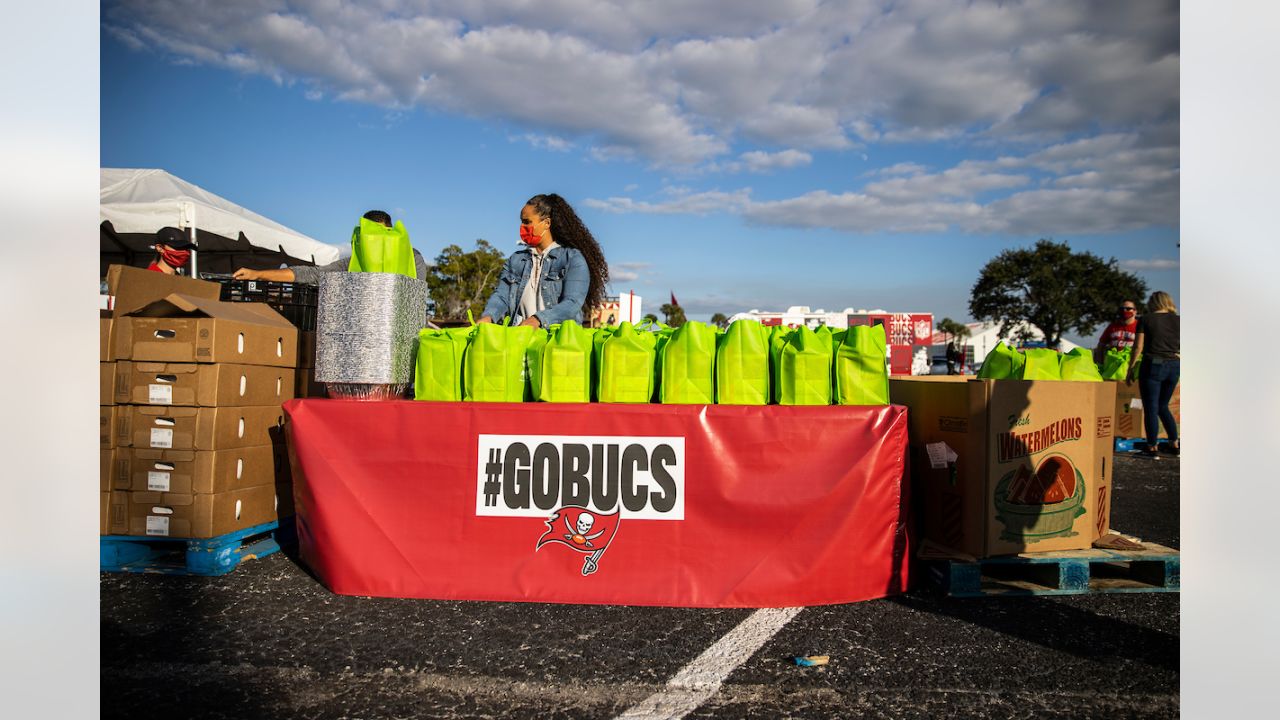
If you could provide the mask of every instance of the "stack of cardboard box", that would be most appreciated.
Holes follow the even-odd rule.
[[[298,331],[275,311],[263,304],[218,302],[218,284],[113,266],[107,282],[117,298],[113,318],[103,320],[105,362],[102,373],[103,533],[194,538],[212,537],[259,525],[292,514],[284,441],[281,403],[295,397]]]

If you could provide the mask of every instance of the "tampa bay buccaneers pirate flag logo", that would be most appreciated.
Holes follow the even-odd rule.
[[[544,521],[548,528],[538,541],[535,551],[550,543],[557,543],[586,555],[581,573],[584,577],[597,571],[600,558],[616,535],[620,519],[620,510],[609,514],[594,512],[585,507],[566,505],[557,510],[550,518]]]

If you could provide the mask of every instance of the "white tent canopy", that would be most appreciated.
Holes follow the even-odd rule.
[[[233,239],[243,235],[248,242],[259,248],[282,251],[288,255],[322,264],[333,262],[339,258],[338,248],[313,239],[159,169],[130,169],[100,168],[100,222],[108,220],[116,233],[154,233],[164,227],[192,228]]]

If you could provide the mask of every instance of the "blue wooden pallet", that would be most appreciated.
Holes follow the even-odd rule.
[[[1143,438],[1120,438],[1118,437],[1114,439],[1114,451],[1118,453],[1125,452],[1135,452],[1143,450],[1147,447],[1147,441]],[[1157,447],[1166,446],[1168,442],[1166,438],[1159,438],[1157,441]]]
[[[276,539],[281,525],[277,520],[208,539],[127,536],[100,536],[100,570],[106,572],[128,572],[207,576],[219,576],[231,572],[243,561],[267,556],[281,549]],[[292,516],[285,522],[292,523]]]
[[[929,560],[929,577],[932,583],[946,595],[953,597],[1033,596],[1102,593],[1175,592],[1180,591],[1180,563],[1178,551],[1158,544],[1145,543],[1142,550],[1128,551],[1098,549],[1024,554],[975,560]]]

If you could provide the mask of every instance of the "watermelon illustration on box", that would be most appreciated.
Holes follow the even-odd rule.
[[[1044,457],[1033,472],[1026,463],[1020,463],[1016,469],[1005,474],[997,485],[995,495],[997,518],[1004,524],[1001,539],[1033,541],[1041,539],[1074,535],[1073,526],[1076,518],[1084,514],[1085,480],[1067,457],[1055,453]]]
[[[1087,549],[1110,528],[1110,481],[1113,471],[1115,383],[1091,381],[966,379],[960,376],[891,377],[890,401],[909,408],[912,492],[921,505],[920,534],[931,542],[977,558],[1032,552]]]

